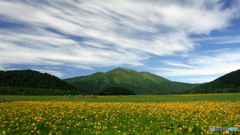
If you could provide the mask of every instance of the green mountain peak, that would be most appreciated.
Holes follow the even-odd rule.
[[[80,88],[89,89],[93,91],[99,91],[105,89],[109,87],[121,87],[126,88],[133,91],[138,94],[154,94],[162,92],[168,92],[175,91],[188,90],[196,86],[196,84],[192,84],[176,82],[173,82],[167,79],[157,75],[147,72],[138,72],[134,70],[119,67],[104,73],[98,72],[87,76],[83,76],[72,78],[66,79],[64,80],[71,84]]]

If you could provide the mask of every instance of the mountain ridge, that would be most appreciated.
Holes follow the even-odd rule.
[[[113,69],[104,73],[100,72],[97,72],[93,74],[85,76],[81,76],[72,78],[64,79],[67,82],[77,87],[94,91],[99,91],[105,89],[109,87],[123,87],[133,91],[138,94],[154,94],[163,92],[167,92],[180,91],[192,89],[194,87],[198,85],[199,84],[194,84],[178,82],[174,82],[160,76],[147,72],[139,72],[135,71],[135,70],[122,68],[118,67],[118,68]]]
[[[240,92],[240,68],[239,70],[233,71],[222,76],[221,76],[214,80],[210,82],[202,84],[194,88],[192,92],[199,93],[218,93],[235,92]]]

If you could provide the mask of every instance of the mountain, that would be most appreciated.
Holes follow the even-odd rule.
[[[131,90],[137,94],[153,94],[167,92],[179,91],[188,90],[193,88],[199,84],[193,84],[177,82],[174,82],[160,76],[147,72],[138,72],[133,70],[121,68],[117,68],[115,69],[114,69],[104,73],[100,72],[95,73],[90,75],[77,77],[66,79],[64,80],[67,82],[77,87],[84,89],[88,89],[94,91],[99,91],[105,89],[109,87],[122,87]]]
[[[236,71],[231,72],[216,79],[211,82],[202,84],[194,88],[194,91],[191,92],[200,93],[217,93],[234,92],[240,92],[240,70],[236,70]]]
[[[54,95],[73,94],[78,94],[84,91],[76,87],[71,85],[55,76],[45,73],[41,73],[37,71],[31,70],[13,70],[11,71],[0,71],[0,94],[4,95],[6,94],[15,95],[13,94],[24,95]]]

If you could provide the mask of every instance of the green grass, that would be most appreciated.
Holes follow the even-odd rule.
[[[0,100],[4,99],[2,98],[6,98],[9,100],[31,100],[50,101],[79,101],[98,102],[174,102],[193,101],[207,100],[210,101],[240,101],[240,93],[227,93],[225,94],[195,94],[175,95],[144,95],[124,96],[96,96],[76,97],[66,98],[63,96],[26,96],[6,95],[0,95]]]

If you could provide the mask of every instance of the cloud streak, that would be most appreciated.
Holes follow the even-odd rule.
[[[191,34],[199,35],[208,34],[214,30],[220,30],[230,25],[230,21],[234,18],[239,6],[232,6],[228,8],[223,8],[223,3],[219,0],[202,0],[198,1],[182,0],[157,1],[151,0],[126,0],[116,1],[108,0],[103,2],[98,0],[87,0],[89,1],[79,0],[72,1],[66,0],[48,0],[40,1],[34,0],[30,1],[26,0],[19,1],[15,0],[2,0],[0,3],[0,11],[1,21],[12,24],[18,24],[13,27],[6,25],[6,27],[1,27],[0,38],[0,65],[18,64],[37,65],[47,65],[58,66],[65,65],[72,67],[86,69],[94,69],[95,67],[118,66],[124,65],[137,66],[144,66],[144,63],[153,56],[168,56],[178,54],[186,54],[190,51],[194,50],[197,44],[190,36]],[[192,67],[185,64],[175,64],[168,61],[167,65],[182,67]],[[179,71],[175,70],[170,72],[176,73]],[[198,60],[203,61],[204,58]]]
[[[59,71],[54,70],[50,70],[36,69],[34,68],[32,69],[43,73],[48,73],[52,75],[54,75],[58,77],[62,77],[63,75],[63,73]]]
[[[183,64],[176,61],[161,61],[167,65],[178,67],[192,68],[193,67],[186,64]]]
[[[199,55],[190,56],[188,59],[187,64],[180,64],[181,65],[184,65],[182,66],[187,65],[186,68],[155,68],[153,69],[161,72],[158,72],[159,75],[168,76],[194,76],[217,75],[221,75],[234,71],[240,67],[240,56],[239,51],[240,51],[239,47],[234,49],[228,50],[219,50],[214,54],[211,54],[211,56]],[[214,51],[210,52],[214,53]],[[178,65],[179,65],[179,64],[175,64]]]

